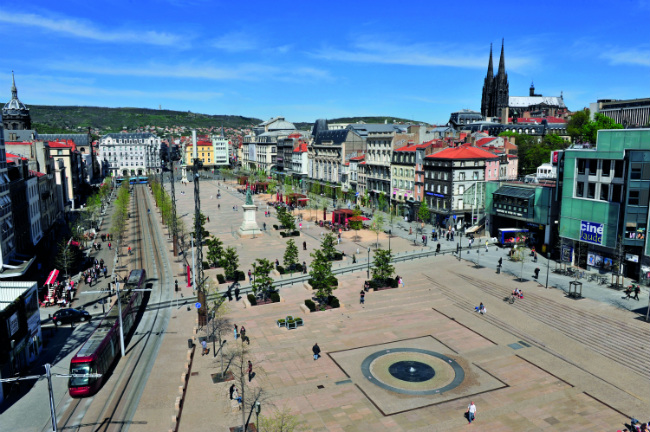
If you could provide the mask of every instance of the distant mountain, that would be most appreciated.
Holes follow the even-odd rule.
[[[118,108],[75,106],[55,106],[29,105],[32,122],[50,128],[62,130],[75,131],[85,130],[89,127],[100,133],[117,132],[125,129],[133,131],[146,126],[165,127],[181,127],[203,129],[208,129],[212,127],[241,128],[259,124],[262,120],[248,117],[225,115],[211,115],[180,111],[147,109],[148,108]]]

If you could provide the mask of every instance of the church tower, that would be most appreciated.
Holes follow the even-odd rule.
[[[485,117],[491,116],[490,111],[494,77],[493,74],[493,66],[492,47],[492,43],[490,46],[489,64],[488,65],[487,74],[484,81],[481,104],[481,114]]]
[[[502,45],[499,66],[499,68],[494,80],[493,97],[493,116],[501,116],[502,109],[509,107],[509,85],[508,78],[505,67],[504,42],[502,38]],[[507,119],[502,119],[502,121],[507,121]]]
[[[3,125],[6,130],[26,130],[31,129],[31,117],[28,109],[18,98],[14,75],[12,70],[12,88],[11,86],[12,99],[2,108],[2,117]]]

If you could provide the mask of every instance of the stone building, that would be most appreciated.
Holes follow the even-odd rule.
[[[2,108],[2,117],[3,127],[7,130],[27,130],[31,129],[31,118],[29,110],[18,98],[14,75],[12,70],[12,85],[11,89],[12,97],[10,101]]]
[[[101,137],[99,147],[99,160],[103,161],[108,172],[103,173],[106,175],[127,176],[136,176],[161,173],[160,149],[161,145],[161,139],[152,133],[110,133]]]

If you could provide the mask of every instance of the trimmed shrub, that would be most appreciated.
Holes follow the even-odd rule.
[[[297,230],[294,231],[290,234],[293,236],[300,236],[300,232]]]
[[[203,267],[203,271],[204,270],[210,269],[210,265],[207,261],[203,261],[202,263]]]
[[[328,281],[329,285],[332,286],[337,286],[338,288],[338,279],[336,277],[332,276],[331,276]]]
[[[327,300],[328,305],[332,307],[333,308],[338,308],[340,307],[340,303],[338,298],[334,296],[330,296],[329,298],[328,296],[328,302]]]
[[[304,271],[303,270],[302,264],[295,264],[295,271],[300,272]]]
[[[216,275],[219,284],[222,284],[226,282],[225,276],[222,274],[217,274],[217,277]]]
[[[276,291],[275,291],[271,293],[270,296],[271,301],[274,303],[280,302],[280,296],[278,292]]]
[[[245,281],[246,277],[245,273],[243,271],[237,270],[236,273],[236,280],[239,281]]]
[[[309,308],[310,312],[314,312],[316,310],[316,306],[314,302],[310,299],[306,299],[305,301],[305,305]]]
[[[251,305],[257,305],[257,300],[254,294],[250,293],[247,296],[248,299]]]
[[[388,278],[389,286],[392,288],[397,288],[398,286],[398,279],[396,278],[390,278],[389,280]]]
[[[342,260],[343,258],[343,254],[340,252],[336,252],[333,257],[333,260],[338,261]]]
[[[274,224],[273,227],[276,231],[277,230],[279,229],[277,224]]]
[[[276,268],[277,271],[281,274],[285,274],[285,270],[283,266],[279,265]]]

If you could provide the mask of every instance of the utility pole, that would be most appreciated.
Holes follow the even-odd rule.
[[[197,294],[197,299],[200,304],[198,312],[199,327],[206,325],[207,317],[206,297],[203,287],[203,254],[202,247],[203,243],[201,221],[200,193],[199,170],[202,165],[202,161],[198,156],[196,130],[192,130],[193,156],[193,172],[195,211],[195,235],[196,257],[195,277]]]
[[[48,382],[49,401],[51,416],[52,431],[57,432],[57,420],[55,406],[54,395],[52,387],[52,376],[60,378],[98,378],[102,376],[102,374],[51,374],[51,364],[47,363],[44,366],[46,371],[45,375],[34,375],[22,377],[0,379],[0,383],[21,381],[26,380],[37,380],[45,376]]]

